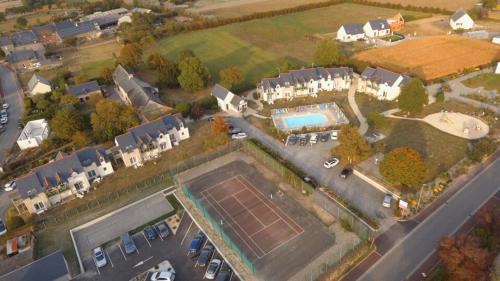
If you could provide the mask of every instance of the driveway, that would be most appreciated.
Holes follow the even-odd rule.
[[[3,163],[4,159],[4,150],[10,149],[15,142],[20,132],[17,128],[17,123],[20,118],[22,110],[22,92],[16,74],[4,65],[0,65],[0,82],[3,102],[9,104],[8,114],[9,112],[9,121],[6,128],[6,131],[0,134],[0,163]]]
[[[376,217],[383,228],[388,228],[395,222],[392,218],[392,213],[389,209],[382,207],[381,203],[386,195],[380,191],[356,176],[352,175],[346,180],[340,178],[339,175],[341,169],[340,165],[330,169],[323,168],[323,163],[330,155],[330,150],[337,144],[331,140],[325,143],[320,142],[312,146],[308,145],[304,146],[286,146],[267,135],[243,119],[229,117],[226,119],[236,127],[240,127],[251,137],[256,139],[280,154],[283,158],[288,159],[304,171],[318,180],[323,184],[342,196],[368,215]]]

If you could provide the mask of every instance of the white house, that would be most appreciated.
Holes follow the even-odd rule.
[[[498,62],[496,66],[494,74],[495,73],[496,74],[500,74],[500,62]]]
[[[497,44],[499,44],[500,46],[500,35],[498,36],[494,36],[492,39],[492,43]]]
[[[243,112],[247,107],[247,103],[245,100],[223,87],[217,84],[213,87],[211,95],[217,98],[218,105],[220,109],[226,112],[231,111],[239,113]]]
[[[358,23],[353,23],[351,24],[346,24],[341,26],[338,30],[336,39],[342,42],[351,42],[359,40],[365,38],[365,33],[363,29],[363,25]]]
[[[374,37],[380,37],[385,36],[391,34],[391,30],[390,25],[386,19],[377,19],[373,20],[369,20],[364,26],[363,24],[363,29],[366,36],[371,38]]]
[[[474,26],[474,22],[472,18],[468,15],[464,9],[458,9],[451,17],[449,23],[451,27],[453,30],[457,30],[461,29],[466,30],[472,29]]]
[[[43,94],[48,93],[52,91],[51,85],[49,81],[40,75],[34,74],[28,83],[28,89],[32,96],[39,94]]]
[[[21,150],[38,147],[43,141],[48,138],[50,132],[50,128],[48,122],[44,119],[39,119],[37,120],[29,121],[23,129],[17,141],[17,143]]]
[[[393,100],[397,98],[401,92],[401,88],[405,83],[409,81],[410,77],[386,70],[382,68],[375,68],[367,67],[362,73],[358,81],[358,87],[357,91],[366,93],[370,94],[374,96],[380,100]]]
[[[309,96],[316,97],[319,92],[324,91],[340,91],[349,89],[352,80],[353,72],[351,68],[346,67],[330,68],[317,67],[307,69],[293,70],[288,73],[280,73],[278,77],[272,78],[264,78],[257,86],[257,91],[263,101],[273,104],[275,100],[282,99],[290,100],[297,97],[305,97]]]

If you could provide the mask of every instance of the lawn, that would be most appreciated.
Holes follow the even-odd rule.
[[[475,88],[484,87],[485,90],[492,90],[490,91],[496,90],[499,95],[500,93],[500,76],[499,74],[487,73],[483,73],[471,78],[461,82],[466,86],[471,88]]]
[[[50,21],[51,19],[51,15],[47,13],[41,12],[24,17],[26,18],[28,22],[27,27],[42,25]],[[5,32],[5,33],[13,31],[19,31],[23,29],[18,29],[16,26],[16,19],[15,17],[2,22],[0,22],[0,32]]]
[[[367,94],[361,93],[356,93],[355,98],[357,104],[362,114],[366,117],[371,112],[375,112],[379,113],[392,109],[397,108],[397,103],[393,101],[389,101],[379,100]]]
[[[100,74],[101,69],[105,67],[109,67],[113,68],[115,60],[114,55],[118,53],[121,45],[115,41],[107,41],[96,44],[84,46],[77,50],[63,53],[64,65],[70,66],[70,71],[83,73],[90,78],[97,78]]]

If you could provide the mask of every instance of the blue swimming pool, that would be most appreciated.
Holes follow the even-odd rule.
[[[327,122],[327,118],[322,114],[307,114],[309,115],[295,116],[285,117],[284,120],[285,125],[290,128],[297,127],[305,127],[303,126],[310,127],[319,126],[326,123]]]

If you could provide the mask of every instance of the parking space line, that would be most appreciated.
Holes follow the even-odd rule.
[[[191,227],[193,224],[193,220],[192,220],[190,225],[189,225],[188,229],[185,234],[182,240],[181,241],[181,245],[183,245],[183,243],[187,236]]]
[[[140,253],[138,249],[136,245],[136,251],[139,256]]]
[[[96,263],[94,259],[92,259],[92,263],[95,267],[99,275],[101,275],[99,268]]]
[[[125,260],[127,260],[127,259],[121,247],[121,245],[118,245],[119,248],[121,253]]]
[[[234,274],[234,273],[232,270],[231,273],[229,281],[231,281]]]
[[[105,256],[106,254],[108,258],[112,267],[113,269],[114,267],[114,265],[110,256],[109,253],[108,254],[106,250],[104,250],[105,254]]]
[[[152,247],[149,241],[145,235],[143,231],[142,234],[144,238],[148,244],[150,248]]]

